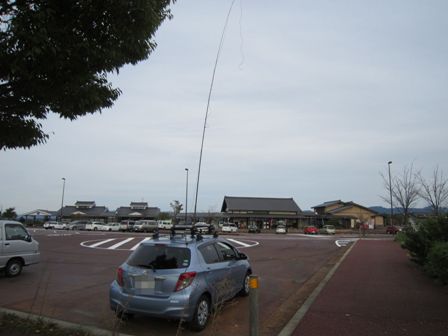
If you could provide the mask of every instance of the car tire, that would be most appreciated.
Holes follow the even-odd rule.
[[[135,315],[131,313],[127,313],[124,309],[120,308],[117,308],[115,311],[115,313],[116,317],[122,321],[127,321],[133,318],[134,316]]]
[[[247,272],[244,278],[243,282],[243,286],[241,290],[238,294],[241,296],[248,296],[250,291],[250,272]]]
[[[190,328],[195,331],[199,331],[203,330],[206,326],[211,314],[211,310],[210,301],[209,297],[207,295],[203,294],[199,299],[194,312],[193,318],[190,323]]]
[[[14,277],[20,275],[21,271],[22,271],[23,265],[22,261],[19,259],[11,259],[7,264],[5,269],[5,273],[7,277]]]

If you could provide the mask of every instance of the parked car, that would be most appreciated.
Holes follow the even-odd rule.
[[[68,226],[70,230],[84,230],[86,229],[86,225],[89,224],[89,221],[83,220],[78,220],[70,222]]]
[[[226,241],[219,238],[204,237],[201,239],[191,238],[188,234],[178,239],[156,239],[143,242],[117,270],[116,280],[112,282],[109,293],[111,309],[120,316],[125,315],[143,314],[155,317],[187,321],[191,329],[199,331],[205,328],[210,318],[213,308],[238,294],[249,295],[249,277],[252,272],[250,263],[246,255],[240,252]]]
[[[321,228],[320,233],[327,234],[333,234],[333,236],[336,232],[335,226],[333,225],[325,225]]]
[[[401,228],[396,226],[388,226],[386,229],[386,233],[389,234],[395,234],[399,232],[400,230],[401,232]]]
[[[7,277],[11,277],[18,276],[21,272],[23,267],[32,264],[38,263],[40,259],[39,244],[36,240],[33,239],[26,229],[20,222],[4,220],[0,220],[0,270],[4,270]]]
[[[133,228],[135,221],[131,220],[124,220],[120,222],[119,231],[125,232],[126,231],[134,231]]]
[[[238,228],[236,224],[232,223],[224,223],[221,229],[222,232],[228,232],[232,233],[233,232],[237,232],[238,230]]]
[[[314,226],[305,226],[304,229],[304,233],[307,234],[318,234],[318,229]]]
[[[120,227],[120,223],[115,222],[111,222],[106,224],[101,225],[100,230],[105,231],[119,231]]]
[[[249,224],[248,228],[248,232],[251,233],[260,233],[261,231],[260,229],[256,224],[252,223],[253,224]]]
[[[182,222],[180,222],[176,224],[171,227],[176,231],[189,231],[193,228],[193,224],[188,222],[189,223]]]
[[[194,224],[194,227],[196,231],[202,234],[213,234],[215,231],[215,227],[211,224],[210,224],[203,222],[198,222]]]
[[[158,229],[158,226],[157,221],[153,220],[138,220],[140,221],[136,221],[133,227],[133,230],[136,232],[153,232]]]
[[[276,231],[275,229],[276,234],[286,234],[288,231],[287,226],[282,224],[278,225],[277,224]]]
[[[98,231],[103,229],[101,228],[105,225],[104,224],[103,222],[99,222],[93,221],[95,222],[90,222],[86,224],[84,229],[90,231]]]
[[[44,223],[43,228],[48,229],[68,229],[68,225],[67,223],[63,223],[56,221],[48,221]]]
[[[173,225],[172,224],[172,220],[160,220],[159,219],[158,224],[159,229],[171,229]]]

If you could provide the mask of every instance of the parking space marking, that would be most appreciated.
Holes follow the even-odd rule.
[[[227,240],[236,244],[240,245],[240,248],[242,248],[254,246],[258,245],[260,243],[251,241],[250,242],[254,244],[248,244],[244,242],[229,238],[226,238]]]
[[[338,247],[343,247],[358,240],[359,239],[343,239],[341,240],[336,240],[335,243]]]
[[[133,251],[137,249],[140,244],[144,242],[152,239],[152,237],[130,237],[126,238],[113,238],[98,240],[92,240],[81,242],[80,245],[84,247],[91,248],[107,250],[118,250]],[[224,238],[227,240],[238,248],[240,249],[252,247],[259,245],[259,242],[245,239],[240,240],[229,238]],[[141,240],[136,244],[132,246],[131,243],[135,239]],[[167,239],[169,236],[163,237]]]
[[[133,250],[137,249],[138,246],[145,241],[152,239],[149,237],[147,237],[145,238],[140,242],[131,248],[131,251],[135,251]]]
[[[134,237],[128,238],[113,245],[107,248],[110,249],[115,249],[127,243],[128,242],[133,240],[135,238]]]
[[[105,244],[114,240],[116,240],[116,238],[110,238],[112,239],[108,239],[100,241],[91,245],[87,245],[83,244],[88,242],[85,242],[81,243],[82,246],[91,248],[95,248],[101,245]]]

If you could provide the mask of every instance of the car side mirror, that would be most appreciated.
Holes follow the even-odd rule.
[[[238,255],[238,259],[241,260],[247,260],[248,258],[246,254],[240,252]]]
[[[28,242],[32,242],[32,238],[31,235],[28,234],[26,235],[24,240]]]

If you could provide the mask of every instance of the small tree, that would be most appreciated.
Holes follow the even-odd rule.
[[[15,219],[17,218],[17,214],[14,207],[10,207],[12,208],[8,208],[3,212],[2,217],[8,219]]]
[[[183,210],[183,206],[178,200],[174,200],[174,201],[170,203],[170,206],[173,210],[173,217],[175,221],[176,219],[178,214]]]
[[[420,189],[418,181],[418,177],[419,173],[415,173],[412,163],[409,167],[405,166],[401,175],[391,177],[391,184],[389,184],[389,179],[385,175],[381,173],[386,190],[389,192],[390,188],[392,188],[392,197],[396,204],[402,208],[403,214],[403,225],[407,225],[409,217],[409,213],[410,209],[416,204],[419,198],[420,194]],[[384,201],[390,205],[390,200],[389,196],[380,196]]]
[[[448,197],[448,179],[444,178],[443,171],[439,171],[439,167],[436,167],[433,172],[431,181],[426,180],[420,173],[418,176],[420,182],[421,188],[420,193],[420,197],[424,199],[432,209],[433,213],[437,216],[440,215],[442,208],[447,205]]]

